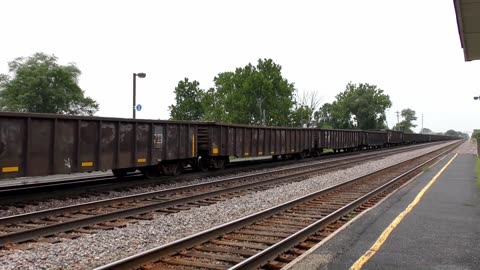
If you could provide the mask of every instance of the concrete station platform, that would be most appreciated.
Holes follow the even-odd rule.
[[[475,175],[476,145],[467,141],[453,153],[450,154],[395,193],[386,198],[382,203],[358,216],[349,223],[347,227],[320,244],[318,248],[288,265],[286,269],[437,269],[480,269],[480,188]],[[432,180],[451,159],[452,161],[433,184]],[[430,183],[431,185],[418,200],[420,193]],[[413,206],[410,211],[406,210],[409,205]]]

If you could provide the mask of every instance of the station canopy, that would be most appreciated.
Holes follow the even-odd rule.
[[[463,49],[464,53],[465,61],[480,60],[480,0],[454,0],[457,22],[459,33],[461,45]]]

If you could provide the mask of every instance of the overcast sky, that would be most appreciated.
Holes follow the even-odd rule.
[[[213,77],[219,73],[257,62],[258,58],[271,58],[282,67],[283,76],[295,84],[298,91],[318,91],[323,103],[333,101],[336,94],[344,90],[347,82],[376,84],[390,96],[393,106],[387,112],[389,127],[396,123],[395,111],[410,107],[419,115],[417,132],[421,125],[421,115],[424,114],[424,126],[435,131],[457,130],[468,131],[480,127],[480,102],[472,100],[474,95],[480,95],[480,61],[464,62],[452,0],[356,1],[189,1],[16,1],[2,1],[0,12],[1,37],[0,48],[0,73],[8,73],[8,62],[20,56],[29,56],[37,52],[56,55],[63,64],[74,62],[81,69],[80,85],[87,95],[100,102],[99,116],[132,117],[132,72],[146,72],[148,77],[137,80],[137,100],[143,107],[136,118],[167,119],[169,115],[168,106],[174,102],[173,91],[179,80],[185,77],[199,81],[202,88],[213,87]]]

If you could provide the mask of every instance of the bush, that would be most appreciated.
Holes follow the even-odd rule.
[[[476,139],[476,140],[480,139],[480,130],[474,130],[474,131],[471,137],[472,139]]]

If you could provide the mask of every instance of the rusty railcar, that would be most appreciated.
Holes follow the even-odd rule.
[[[404,143],[408,144],[417,143],[418,138],[417,134],[411,133],[404,133]]]
[[[115,174],[120,176],[128,172],[138,169],[147,174],[162,171],[175,174],[181,165],[197,162],[197,131],[199,126],[206,125],[205,123],[174,121],[137,120],[114,118],[72,116],[48,114],[0,113],[0,178],[6,178],[95,171],[112,169]]]
[[[386,132],[384,131],[374,131],[368,130],[370,131],[362,131],[363,133],[363,145],[368,148],[376,148],[385,146],[388,142],[388,136]]]
[[[0,178],[6,178],[110,170],[117,176],[138,170],[148,177],[162,174],[177,175],[188,165],[205,171],[211,168],[223,168],[231,157],[258,157],[267,156],[287,158],[291,157],[302,158],[309,155],[316,156],[326,148],[346,151],[367,148],[375,148],[388,145],[389,139],[387,132],[381,131],[271,127],[227,124],[207,122],[150,120],[138,120],[115,118],[73,116],[50,114],[0,113]],[[448,139],[448,136],[420,134],[404,134],[402,138],[406,143],[417,143]]]
[[[386,130],[387,134],[387,137],[388,145],[393,146],[399,145],[403,143],[404,137],[403,139],[404,133],[405,132],[393,130]]]
[[[309,154],[315,147],[313,136],[313,129],[276,127],[254,126],[229,124],[215,123],[209,123],[208,126],[199,127],[198,142],[200,165],[202,169],[211,165],[215,168],[222,168],[230,156],[242,158],[247,157],[260,157],[264,156],[283,157],[291,156],[302,157]]]
[[[437,135],[424,134],[408,133],[404,133],[404,143],[408,144],[415,143],[421,143],[430,142],[432,141],[432,137],[436,138],[436,136],[441,136],[442,140],[447,139],[452,139],[447,136]]]
[[[320,149],[333,149],[334,151],[339,150],[343,150],[345,151],[358,149],[362,144],[362,130],[353,130],[331,129],[315,129],[319,134]]]

